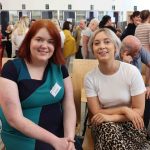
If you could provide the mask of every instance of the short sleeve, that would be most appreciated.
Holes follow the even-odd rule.
[[[84,79],[84,86],[87,98],[88,97],[93,97],[97,96],[97,94],[96,89],[94,85],[94,81],[92,79],[90,74],[87,74]]]
[[[130,88],[131,96],[135,96],[140,94],[146,91],[146,90],[145,86],[144,81],[140,72],[135,66],[133,66],[134,68],[132,73],[131,84]]]
[[[15,82],[17,82],[18,76],[16,68],[12,60],[10,60],[4,64],[3,69],[2,67],[1,77],[11,80]]]
[[[150,63],[150,54],[147,50],[142,48],[141,51],[141,59],[142,63],[146,64],[146,65]]]
[[[62,73],[63,77],[63,79],[68,77],[69,76],[67,68],[66,69],[65,65],[62,65],[61,68]]]

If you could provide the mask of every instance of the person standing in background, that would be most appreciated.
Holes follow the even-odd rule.
[[[99,24],[99,28],[107,28],[113,31],[113,32],[117,34],[117,30],[116,29],[113,25],[111,18],[109,15],[107,15],[103,16],[103,17]]]
[[[76,28],[74,33],[74,37],[76,41],[76,46],[77,50],[75,58],[80,59],[84,58],[83,57],[82,54],[81,50],[82,52],[82,42],[83,44],[82,39],[83,33],[86,28],[86,21],[84,20],[80,20],[79,24]]]
[[[8,58],[11,58],[12,54],[12,45],[11,38],[12,32],[13,30],[12,25],[8,25],[5,31],[4,36],[4,37],[6,41],[5,42],[6,46],[5,44],[5,48],[7,55]]]
[[[19,23],[18,21],[16,27],[12,33],[11,39],[13,47],[13,50],[11,51],[15,51],[15,56],[13,57],[17,57],[18,55],[18,51],[21,44],[25,36],[28,31],[29,27],[29,18],[26,16],[24,16],[20,18]]]
[[[59,21],[56,19],[54,18],[50,20],[56,25],[56,26],[60,34],[61,40],[61,46],[63,52],[64,43],[65,39],[65,35],[62,29],[61,29]]]
[[[137,26],[141,23],[140,12],[141,11],[134,11],[132,15],[130,23],[127,25],[127,27],[123,32],[120,38],[122,41],[126,36],[130,35],[134,35],[135,34],[135,30]]]
[[[98,30],[99,20],[97,18],[93,18],[90,22],[88,26],[82,33],[83,33],[82,40],[83,44],[82,42],[83,46],[82,44],[82,53],[83,59],[93,59],[95,58],[91,49],[89,45],[90,41],[90,39],[92,36],[94,32],[94,30],[95,32],[97,28]]]
[[[148,10],[142,10],[140,14],[141,20],[141,24],[138,25],[135,31],[135,35],[140,41],[143,47],[150,53],[150,11]],[[148,67],[146,67],[146,78],[145,80],[147,81],[145,81],[147,85],[147,86],[149,85],[150,87],[150,79],[149,81],[150,75],[150,68]]]
[[[65,35],[65,39],[64,43],[63,52],[66,62],[67,69],[68,67],[69,69],[70,62],[75,58],[75,54],[77,50],[76,47],[75,39],[72,34],[72,23],[68,21],[65,21],[63,25],[63,31]]]

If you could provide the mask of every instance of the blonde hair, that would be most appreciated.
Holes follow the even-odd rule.
[[[24,35],[26,32],[29,26],[29,18],[27,16],[23,16],[23,18],[22,16],[17,24],[16,30],[17,30],[18,35]]]
[[[56,26],[59,32],[61,31],[61,29],[59,21],[56,19],[54,18],[50,20],[56,25]]]
[[[98,33],[103,32],[111,39],[115,46],[116,50],[116,52],[119,52],[121,47],[121,42],[119,38],[118,38],[114,32],[107,28],[101,28],[97,30],[96,30],[93,35],[90,41],[90,46],[93,51],[93,42],[95,38]]]

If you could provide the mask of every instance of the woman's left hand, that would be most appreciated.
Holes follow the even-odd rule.
[[[66,150],[76,150],[75,147],[74,142],[70,141],[68,145],[68,149]]]
[[[134,110],[130,108],[126,108],[126,110],[125,114],[127,118],[131,121],[132,121],[132,122],[134,125],[136,129],[143,129],[144,125],[144,123],[143,119],[139,114],[139,113]]]

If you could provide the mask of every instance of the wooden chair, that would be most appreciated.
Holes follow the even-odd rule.
[[[145,83],[145,77],[146,69],[146,65],[142,63],[142,69],[141,73],[144,81]]]
[[[74,59],[72,65],[72,80],[73,86],[74,98],[76,107],[77,117],[77,127],[76,134],[79,134],[81,129],[81,91],[83,87],[83,82],[85,74],[98,65],[98,61],[93,59]],[[84,144],[83,150],[89,150],[85,147],[91,147],[91,144],[93,148],[92,139],[91,137],[90,139],[90,132],[86,132],[85,135],[84,142],[86,142],[86,145]],[[91,141],[89,142],[86,141]],[[90,150],[92,150],[91,148]]]
[[[97,60],[79,59],[74,59],[72,66],[72,79],[74,94],[74,98],[76,107],[77,115],[77,132],[78,134],[80,130],[81,120],[81,90],[83,87],[83,81],[85,74],[97,65],[98,65],[98,61]],[[82,146],[83,150],[94,150],[94,145],[91,133],[91,129],[87,127],[86,130]],[[146,65],[142,64],[142,74],[144,81],[145,79],[145,66]],[[83,99],[85,99],[84,97]]]

